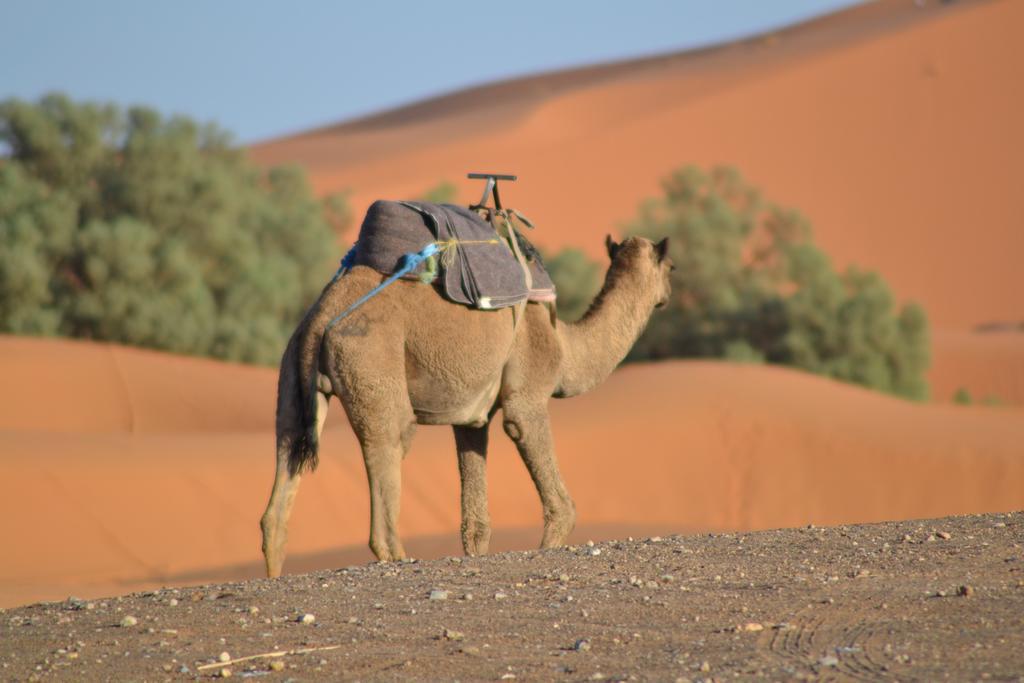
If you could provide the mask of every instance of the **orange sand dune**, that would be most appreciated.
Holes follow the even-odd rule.
[[[965,332],[948,330],[935,332],[932,339],[933,357],[932,367],[928,377],[933,399],[939,401],[950,401],[960,388],[966,389],[975,401],[985,401],[1016,406],[1024,406],[1024,332]]]
[[[532,237],[545,246],[577,245],[600,259],[603,234],[629,221],[641,199],[659,194],[658,179],[683,164],[734,164],[772,200],[801,209],[813,222],[817,239],[840,267],[852,264],[881,271],[899,299],[923,303],[936,330],[935,396],[944,401],[960,385],[1019,397],[988,379],[1009,371],[983,352],[969,361],[962,343],[949,352],[941,346],[944,330],[965,331],[981,323],[1023,320],[1024,271],[1016,263],[1024,248],[1021,226],[1024,145],[1024,52],[1017,29],[1024,24],[1024,3],[1001,0],[951,3],[881,0],[771,34],[715,48],[525,78],[464,91],[375,116],[254,146],[251,155],[262,163],[296,162],[308,168],[319,191],[349,189],[358,216],[374,198],[416,196],[443,179],[460,180],[469,169],[516,172],[522,180],[502,190],[506,203],[521,209],[540,225]],[[477,201],[478,185],[462,181],[460,200]],[[1024,384],[1024,372],[1010,381]]]
[[[921,517],[1024,508],[1024,420],[1017,410],[913,404],[790,370],[701,362],[678,362],[623,368],[591,395],[553,403],[553,420],[563,473],[579,509],[580,538],[705,529],[745,529]],[[272,480],[274,372],[100,344],[0,337],[0,477],[7,484],[0,502],[0,534],[7,544],[0,558],[0,606],[77,595],[87,597],[162,585],[258,575],[260,565],[258,522]],[[367,559],[368,499],[359,450],[336,403],[324,435],[320,469],[303,482],[291,525],[289,570]],[[452,552],[458,547],[458,479],[450,429],[421,428],[405,468],[401,530],[414,551],[425,556]],[[524,547],[540,540],[540,508],[527,474],[506,437],[494,428],[489,473],[497,548]]]
[[[537,240],[552,247],[575,243],[599,255],[601,234],[628,219],[641,199],[658,193],[658,179],[685,163],[736,165],[773,200],[802,209],[814,224],[819,241],[840,265],[856,264],[881,270],[901,297],[922,301],[939,327],[967,327],[992,320],[1018,320],[1022,315],[1017,293],[1024,288],[1024,275],[1014,261],[1024,250],[1017,190],[1024,179],[1018,160],[1024,153],[1024,90],[1014,86],[1024,78],[1024,54],[1016,28],[1024,24],[1024,5],[1018,2],[974,2],[945,7],[891,1],[873,3],[765,37],[710,50],[494,85],[376,117],[256,146],[251,154],[262,163],[297,162],[308,167],[321,191],[351,188],[357,215],[373,198],[415,195],[443,179],[460,179],[468,169],[519,172],[521,181],[505,190],[505,199],[538,221]],[[462,198],[475,200],[475,187],[465,186]]]

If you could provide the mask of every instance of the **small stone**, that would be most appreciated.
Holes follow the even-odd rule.
[[[586,652],[591,650],[591,644],[589,640],[584,638],[585,639],[580,639],[575,642],[572,649],[578,652]]]
[[[700,663],[699,667],[698,667],[701,672],[709,672],[711,668],[710,664],[709,662],[705,660]]]
[[[506,593],[500,591],[495,593],[493,597],[494,597],[495,600],[503,600],[509,597]]]
[[[559,576],[559,581],[563,583],[567,583],[570,579],[570,575],[564,573]]]
[[[829,667],[836,667],[840,661],[834,656],[829,655],[821,658],[818,661],[819,665]]]
[[[119,625],[124,628],[132,627],[138,624],[138,620],[133,616],[124,616]]]
[[[993,524],[994,529],[995,528],[1003,528],[1007,525],[1003,522],[997,522]]]
[[[180,603],[179,602],[176,598],[172,598],[168,601],[168,605],[172,607],[176,606]]]
[[[230,668],[225,667],[220,669],[219,673],[219,677],[224,678],[228,678],[232,676],[232,672]]]
[[[309,613],[307,613],[300,616],[298,621],[303,624],[310,624],[314,623],[316,619],[314,615]]]
[[[589,555],[592,556],[597,556],[601,555],[601,549],[599,548],[591,548],[589,551]]]
[[[220,653],[218,657],[218,662],[225,663],[231,661],[231,655],[225,651]]]
[[[269,665],[269,669],[273,671],[280,671],[284,670],[285,666],[284,662],[280,660],[273,660]]]
[[[250,606],[248,609],[248,613],[252,615],[256,615],[260,612],[259,608],[256,606]]]
[[[870,571],[867,569],[859,569],[856,573],[854,578],[866,578],[870,575]]]
[[[755,622],[749,622],[743,625],[742,630],[746,632],[760,632],[765,628],[762,624]]]
[[[464,633],[457,631],[445,628],[443,632],[443,636],[446,640],[457,641],[461,641],[465,638]]]
[[[434,601],[447,600],[448,598],[448,591],[439,589],[433,589],[429,595],[429,599]]]
[[[586,543],[587,547],[594,547],[595,544],[594,541],[590,540],[589,539]]]
[[[944,531],[939,531],[935,533],[937,537],[943,540],[948,540],[952,537],[951,536],[948,532]]]
[[[975,594],[975,590],[972,586],[964,584],[958,587],[957,594],[963,597],[967,597],[971,596]]]
[[[480,648],[473,646],[464,646],[460,648],[460,652],[467,655],[474,656],[480,654]]]

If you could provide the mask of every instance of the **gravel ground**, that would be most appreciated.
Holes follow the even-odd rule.
[[[469,558],[368,565],[269,580],[164,590],[90,601],[74,599],[0,610],[0,679],[153,681],[224,677],[276,680],[619,680],[702,681],[763,678],[769,680],[1024,680],[1024,513],[1008,513],[867,525],[641,539]]]

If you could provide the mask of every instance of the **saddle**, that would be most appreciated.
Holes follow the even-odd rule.
[[[555,287],[536,248],[513,227],[509,227],[529,271],[530,279],[506,241],[499,236],[494,226],[469,209],[454,205],[423,202],[378,200],[370,206],[361,226],[351,263],[369,267],[385,275],[398,271],[403,255],[420,251],[431,242],[439,243],[441,250],[435,261],[421,264],[402,277],[430,281],[436,269],[435,287],[450,301],[480,309],[494,309],[517,305],[525,301],[554,302],[556,297]]]

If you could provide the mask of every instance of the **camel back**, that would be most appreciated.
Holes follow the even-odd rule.
[[[555,288],[536,249],[516,230],[516,235],[521,251],[526,255],[533,283],[528,287],[525,274],[511,251],[498,236],[493,227],[469,209],[455,205],[420,202],[401,202],[378,200],[371,205],[361,226],[352,265],[364,265],[384,274],[395,273],[404,254],[418,252],[432,241],[446,246],[440,259],[440,271],[435,282],[440,292],[450,301],[482,309],[501,308],[518,304],[525,300],[550,302],[555,300]],[[404,277],[428,279],[430,264],[422,264]]]

